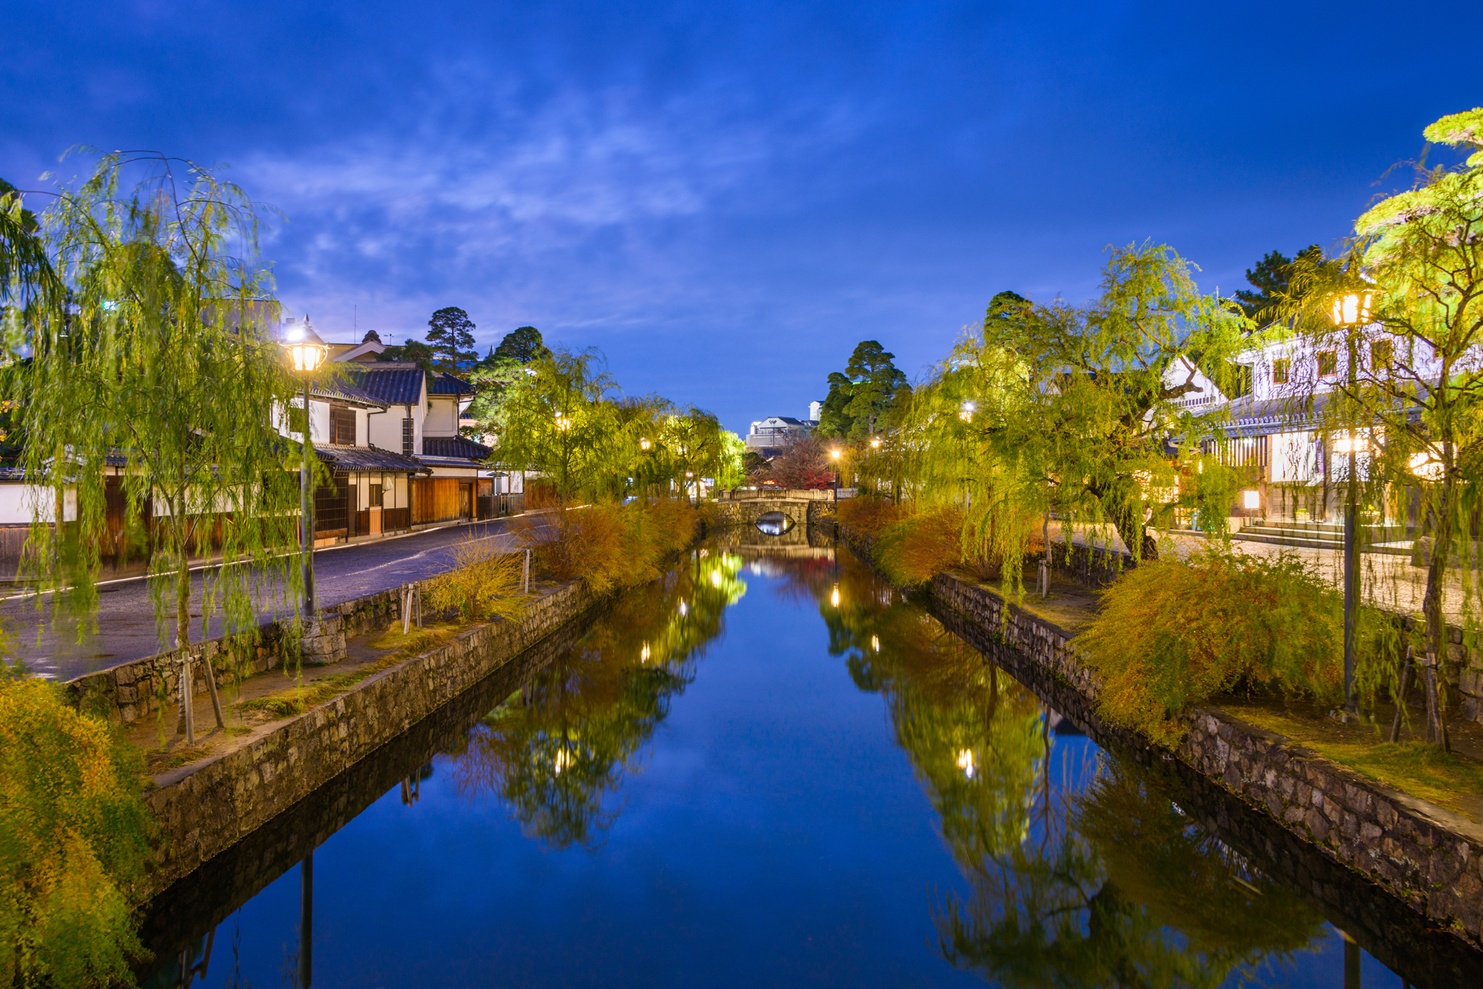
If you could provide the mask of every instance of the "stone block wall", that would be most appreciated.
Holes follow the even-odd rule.
[[[439,709],[557,629],[588,611],[597,602],[582,584],[568,584],[540,596],[520,621],[501,621],[471,627],[446,644],[368,678],[347,693],[289,721],[206,764],[163,777],[162,785],[147,796],[147,805],[159,827],[160,837],[146,884],[153,895],[236,844],[383,745]]]
[[[1077,657],[1071,634],[1006,602],[994,590],[948,573],[935,577],[929,587],[931,606],[944,623],[1037,693],[1061,714],[1101,743],[1137,753],[1142,761],[1171,761],[1211,783],[1328,857],[1411,906],[1430,922],[1463,938],[1475,948],[1483,948],[1483,828],[1437,807],[1380,786],[1279,737],[1211,710],[1196,709],[1190,716],[1190,730],[1177,753],[1165,753],[1131,732],[1103,723],[1096,712],[1096,679]]]
[[[130,723],[171,703],[178,686],[178,667],[174,653],[168,651],[68,680],[66,688],[75,705],[119,723]],[[259,626],[256,643],[214,639],[192,645],[192,653],[197,659],[211,662],[220,686],[251,676],[295,660],[285,633],[290,622],[270,621]],[[401,589],[390,589],[319,610],[321,637],[339,641],[343,650],[343,638],[386,626],[401,616]],[[208,689],[205,677],[198,668],[192,683],[195,696],[203,696]]]

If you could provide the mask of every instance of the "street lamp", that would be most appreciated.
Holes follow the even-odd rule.
[[[307,315],[302,322],[293,322],[283,332],[281,343],[290,357],[294,370],[299,373],[303,383],[304,426],[303,431],[301,477],[301,551],[304,596],[302,610],[303,623],[308,626],[315,617],[313,566],[314,517],[312,483],[312,441],[311,437],[310,378],[323,362],[329,351],[324,342],[313,330]]]
[[[961,405],[958,415],[961,420],[965,422],[971,422],[973,415],[976,410],[976,403],[972,401],[964,401]]]
[[[835,464],[835,468],[833,478],[833,501],[837,504],[838,500],[839,480],[839,469],[838,464],[842,456],[841,448],[835,447],[830,449],[829,454],[831,459]]]
[[[1335,452],[1348,452],[1348,471],[1343,543],[1344,547],[1344,664],[1345,718],[1357,715],[1354,687],[1356,638],[1356,620],[1359,586],[1359,559],[1357,548],[1358,508],[1357,469],[1360,449],[1369,445],[1352,430],[1334,443]],[[1347,385],[1352,392],[1357,380],[1357,349],[1355,343],[1355,332],[1370,321],[1370,312],[1373,295],[1371,291],[1355,291],[1339,294],[1332,300],[1331,317],[1335,327],[1347,333]]]
[[[651,449],[652,445],[651,441],[645,437],[641,437],[639,441],[640,449],[643,451],[647,451]]]

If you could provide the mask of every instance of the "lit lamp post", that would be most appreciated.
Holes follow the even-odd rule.
[[[1334,452],[1348,452],[1348,471],[1343,543],[1344,547],[1344,662],[1345,718],[1357,715],[1354,691],[1356,628],[1359,587],[1359,555],[1357,551],[1358,519],[1358,493],[1357,478],[1358,456],[1361,445],[1367,445],[1367,441],[1360,438],[1358,430],[1351,428],[1345,436],[1334,444]],[[1346,381],[1352,393],[1357,380],[1357,353],[1355,334],[1359,327],[1369,322],[1372,292],[1347,292],[1334,298],[1330,317],[1337,328],[1346,331],[1347,343]]]
[[[830,449],[830,458],[834,462],[833,483],[833,499],[836,504],[838,500],[839,480],[839,470],[842,453],[841,448],[835,447]]]
[[[314,529],[312,451],[309,386],[310,378],[327,357],[327,348],[322,339],[315,333],[306,316],[302,322],[290,325],[284,332],[282,343],[290,358],[294,369],[302,378],[304,418],[301,475],[301,550],[304,597],[302,611],[303,623],[307,626],[314,620],[315,612],[313,570],[313,533]]]

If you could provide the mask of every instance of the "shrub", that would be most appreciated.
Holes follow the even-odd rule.
[[[130,922],[134,881],[140,876],[148,849],[147,818],[130,765],[102,720],[84,715],[67,705],[58,686],[39,679],[10,676],[0,667],[0,985],[89,985],[133,981],[128,963],[144,954]]]
[[[882,530],[876,541],[875,552],[877,562],[890,580],[901,586],[914,586],[926,583],[939,573],[959,564],[962,559],[962,540],[963,516],[960,510],[952,507],[938,507],[919,514],[906,517]]]
[[[563,511],[555,522],[555,537],[539,546],[536,551],[544,572],[559,581],[583,580],[599,595],[620,587],[635,585],[658,577],[670,557],[688,547],[696,535],[699,519],[686,501],[663,499],[647,503],[634,502],[625,506],[612,502],[599,502],[582,508]]]
[[[841,500],[836,507],[836,517],[840,523],[853,532],[866,537],[877,537],[885,529],[901,520],[903,514],[901,508],[894,502],[884,498],[864,496]]]
[[[427,604],[437,615],[454,609],[464,621],[484,621],[495,617],[515,618],[524,613],[526,601],[520,592],[523,560],[520,554],[501,554],[490,539],[470,538],[455,548],[455,568],[432,579],[425,586]]]
[[[1272,689],[1329,702],[1342,690],[1342,598],[1328,583],[1295,557],[1265,558],[1212,549],[1187,561],[1148,561],[1125,573],[1103,593],[1099,614],[1075,642],[1100,678],[1099,710],[1110,722],[1143,731],[1156,741],[1173,746],[1185,731],[1178,718],[1191,706],[1232,689]]]

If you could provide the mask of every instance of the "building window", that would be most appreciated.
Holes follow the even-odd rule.
[[[1336,351],[1319,351],[1316,356],[1318,373],[1321,377],[1329,377],[1335,375],[1337,370],[1337,360]]]
[[[1370,346],[1370,359],[1372,372],[1376,373],[1389,370],[1393,360],[1393,341],[1389,339],[1374,340]]]
[[[406,456],[412,456],[414,452],[414,420],[410,417],[405,417],[402,422],[402,453]]]
[[[356,416],[354,411],[351,407],[332,404],[330,408],[330,443],[336,445],[355,445],[356,439]]]
[[[383,507],[384,489],[382,483],[374,483],[369,485],[369,508],[379,508]]]
[[[1285,384],[1289,381],[1291,361],[1286,358],[1274,360],[1272,366],[1272,380],[1274,384]]]

